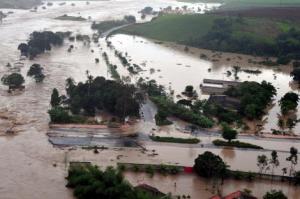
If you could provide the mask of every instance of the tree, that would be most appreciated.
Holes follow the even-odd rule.
[[[299,100],[299,95],[293,92],[289,92],[287,93],[280,99],[279,104],[280,102],[281,112],[284,114],[288,113],[289,111],[294,110],[297,108]]]
[[[254,104],[250,104],[246,106],[244,111],[247,118],[248,117],[249,119],[253,119],[256,118],[257,114],[258,116],[257,111],[257,106]]]
[[[194,88],[192,85],[189,85],[185,87],[185,92],[184,90],[183,94],[189,97],[193,97],[195,93]]]
[[[222,129],[223,127],[222,133],[222,137],[227,140],[229,141],[227,142],[231,142],[231,140],[236,139],[237,135],[238,134],[236,130],[232,129],[228,124],[224,123],[223,125],[222,123]]]
[[[167,111],[163,109],[159,109],[156,115],[155,116],[156,125],[160,126],[165,125],[169,125],[173,123],[167,119],[168,115],[168,112]]]
[[[29,51],[29,48],[27,44],[26,43],[22,43],[18,46],[18,50],[20,50],[22,56],[27,56]]]
[[[274,168],[279,166],[279,163],[277,151],[273,150],[271,154],[271,160],[270,158],[269,162],[272,166],[272,178],[274,174]]]
[[[61,107],[55,106],[55,107],[48,111],[50,118],[51,122],[56,123],[70,123],[72,118],[71,117],[68,112]]]
[[[227,166],[224,162],[221,157],[212,153],[212,152],[207,151],[202,154],[198,156],[195,160],[194,169],[198,175],[207,178],[217,178],[224,177],[225,174],[227,170]]]
[[[298,81],[299,83],[300,79],[300,68],[294,68],[290,75],[292,76],[294,81]]]
[[[28,76],[32,77],[33,76],[37,83],[38,82],[42,82],[44,80],[45,76],[43,73],[43,68],[38,64],[33,64],[30,68],[27,73],[27,77]]]
[[[294,168],[296,164],[297,166],[298,155],[297,157],[298,151],[296,148],[292,147],[290,149],[290,155],[286,160],[291,162],[289,176],[291,177],[294,171]]]
[[[263,199],[288,199],[283,193],[282,191],[271,190],[271,191],[266,193],[263,197]]]
[[[263,170],[267,170],[268,162],[267,156],[265,155],[259,155],[257,158],[257,165],[259,168],[259,173],[261,174],[265,171]]]
[[[61,101],[58,90],[55,88],[54,88],[52,92],[51,99],[50,103],[52,107],[56,107],[60,105]]]
[[[11,87],[18,87],[22,86],[22,85],[25,81],[23,76],[21,74],[17,73],[11,73],[13,74],[3,76],[1,80],[3,84],[8,86]]]
[[[132,15],[126,15],[125,17],[124,15],[124,20],[125,20],[129,23],[135,23],[136,21],[136,17]]]

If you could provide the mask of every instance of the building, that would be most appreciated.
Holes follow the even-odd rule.
[[[213,104],[218,105],[226,109],[238,111],[241,107],[241,103],[239,99],[233,98],[226,95],[211,95],[208,100],[209,105],[210,104]]]
[[[165,194],[157,189],[157,188],[151,186],[146,184],[141,184],[135,187],[135,189],[136,189],[149,194],[154,197],[157,197],[162,198],[166,196],[166,194]]]
[[[241,84],[239,83],[241,82],[233,81],[218,80],[210,79],[204,79],[203,82],[200,86],[202,93],[213,95],[222,95],[227,90],[231,87],[236,87]]]
[[[235,191],[237,192],[234,192],[226,196],[222,197],[217,195],[210,198],[211,199],[258,199],[255,197],[250,195],[250,194],[240,191]]]

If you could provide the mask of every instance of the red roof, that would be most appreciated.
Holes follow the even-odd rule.
[[[184,172],[187,173],[193,173],[193,167],[184,167]]]
[[[244,193],[245,192],[237,191],[235,192],[234,192],[224,197],[224,199],[257,199],[256,197],[250,196],[249,195]]]
[[[217,196],[217,195],[210,198],[211,199],[256,199],[258,198],[249,195],[241,191],[237,191],[235,192],[234,192],[224,197]]]

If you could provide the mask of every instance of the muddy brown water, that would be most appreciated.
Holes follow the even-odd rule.
[[[160,155],[154,156],[141,153],[139,149],[114,149],[102,151],[97,156],[93,152],[79,149],[73,150],[55,148],[48,141],[47,133],[49,119],[47,113],[52,88],[57,88],[62,92],[64,88],[65,79],[71,76],[77,81],[85,80],[85,73],[88,69],[93,76],[100,75],[109,77],[105,64],[101,57],[101,53],[106,50],[109,54],[112,62],[120,64],[111,51],[105,47],[103,39],[100,43],[102,50],[95,43],[85,47],[81,42],[73,43],[76,49],[71,53],[66,52],[71,42],[66,41],[64,47],[56,48],[40,56],[33,61],[23,60],[25,66],[20,70],[24,77],[31,64],[38,63],[44,67],[46,76],[44,83],[38,85],[30,78],[26,77],[25,92],[14,96],[8,95],[6,86],[0,85],[0,102],[1,110],[17,119],[18,132],[16,136],[0,136],[0,199],[14,199],[18,198],[31,199],[73,198],[71,191],[65,188],[65,177],[67,173],[67,163],[71,161],[90,161],[103,167],[110,165],[115,165],[117,161],[131,162],[158,163],[162,162],[185,165],[192,165],[195,158],[200,153],[207,149],[196,149],[185,147],[155,145],[146,147],[156,150]],[[115,0],[109,1],[91,2],[90,6],[82,2],[75,2],[76,6],[71,6],[69,1],[66,6],[58,6],[59,2],[55,2],[53,7],[43,10],[39,8],[37,13],[21,10],[14,10],[14,14],[10,15],[0,26],[0,76],[9,73],[9,69],[5,65],[9,62],[13,64],[19,60],[18,44],[27,40],[30,33],[34,31],[48,30],[57,31],[71,31],[75,33],[88,34],[93,34],[90,28],[91,22],[60,21],[52,19],[63,14],[90,16],[94,19],[103,20],[121,17],[126,14],[135,14],[147,4],[158,9],[169,5],[180,6],[185,4],[173,1],[161,0],[154,0],[150,2],[145,0]],[[208,61],[200,60],[198,56],[184,53],[172,47],[165,47],[148,40],[137,37],[118,35],[111,39],[116,48],[128,52],[135,63],[147,62],[147,67],[153,67],[161,70],[161,74],[155,73],[151,76],[167,86],[171,82],[171,86],[177,93],[181,92],[186,84],[193,84],[197,89],[204,75],[208,77],[225,78],[224,72],[229,68],[228,64],[218,66]],[[249,151],[213,149],[212,151],[220,155],[235,168],[247,170],[256,170],[256,161],[257,151]],[[280,87],[281,93],[290,89],[289,85],[280,83],[291,81],[286,72],[276,72],[277,76],[276,87]],[[271,69],[263,69],[263,75],[250,78],[258,81],[265,79],[271,81],[275,72]],[[128,75],[127,71],[119,65],[118,71],[123,75]],[[0,129],[2,133],[8,129],[5,124]],[[282,160],[286,157],[287,153],[279,153]],[[100,58],[100,63],[95,65],[95,58]],[[213,67],[212,73],[208,74],[207,69]],[[153,126],[145,124],[145,128],[149,129]],[[91,54],[91,49],[96,50]],[[183,63],[180,67],[177,63]],[[121,154],[122,158],[116,158]]]
[[[125,172],[125,176],[131,184],[136,185],[142,184],[144,183],[156,187],[161,191],[165,193],[173,193],[173,195],[179,195],[184,196],[190,195],[192,199],[201,198],[208,198],[213,195],[217,194],[217,189],[213,187],[213,182],[203,178],[197,176],[192,174],[183,174],[171,176],[167,176],[156,174],[152,177],[145,173],[141,173]],[[238,190],[242,190],[246,189],[251,190],[254,195],[259,198],[262,198],[266,191],[266,190],[277,189],[283,190],[284,192],[288,193],[290,199],[299,199],[300,189],[286,183],[278,182],[273,181],[272,183],[267,182],[263,180],[258,180],[254,182],[249,182],[233,180],[226,180],[222,186],[219,186],[220,193],[224,196]]]

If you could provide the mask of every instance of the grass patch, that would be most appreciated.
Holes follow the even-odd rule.
[[[238,141],[233,141],[229,142],[217,139],[217,140],[212,141],[214,142],[212,143],[217,146],[227,146],[231,147],[244,148],[259,149],[263,149],[263,147],[260,147],[260,146],[248,143],[246,143]]]
[[[125,20],[113,20],[111,21],[105,21],[97,23],[94,22],[92,25],[92,29],[95,30],[96,30],[100,33],[103,33],[113,28],[127,24],[129,23]]]
[[[167,137],[153,136],[149,136],[151,140],[158,142],[164,142],[177,143],[192,144],[196,144],[200,142],[200,140],[196,138],[183,138]]]
[[[65,14],[65,15],[60,16],[55,18],[55,19],[59,20],[63,20],[76,21],[86,21],[86,19],[80,16],[79,17],[73,16],[69,16]]]

